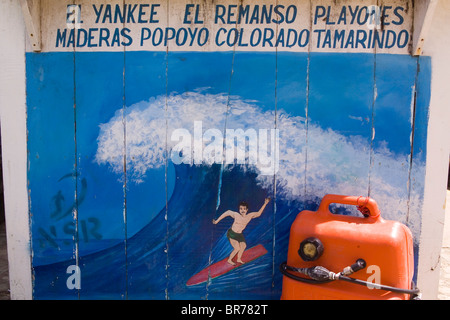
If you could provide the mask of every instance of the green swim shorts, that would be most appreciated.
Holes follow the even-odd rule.
[[[227,235],[228,239],[233,239],[239,242],[246,242],[245,239],[244,235],[242,233],[238,233],[234,232],[231,228],[227,231]]]

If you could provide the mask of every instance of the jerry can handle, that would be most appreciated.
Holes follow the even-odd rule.
[[[349,196],[333,194],[326,194],[323,198],[320,204],[318,211],[323,212],[329,213],[329,205],[332,203],[336,203],[349,205],[353,205],[364,208],[367,208],[368,214],[369,217],[378,219],[380,216],[380,211],[377,204],[374,199],[369,197],[355,196]]]

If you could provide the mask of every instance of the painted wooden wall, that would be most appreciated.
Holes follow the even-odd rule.
[[[424,193],[431,72],[430,56],[411,57],[414,9],[410,0],[379,1],[375,7],[371,1],[240,1],[205,2],[201,1],[41,1],[42,52],[26,52],[28,186],[34,299],[62,298],[73,299],[105,298],[120,299],[279,299],[282,288],[278,265],[286,259],[289,228],[298,211],[316,208],[326,193],[370,196],[376,200],[385,219],[399,220],[409,226],[414,235],[417,267]],[[190,286],[188,279],[206,267],[228,257],[232,249],[226,235],[233,222],[232,216],[213,224],[227,210],[238,211],[241,200],[248,202],[250,212],[258,212],[267,197],[271,199],[259,217],[250,221],[243,232],[248,249],[262,244],[266,253],[223,276]],[[336,207],[337,213],[358,214],[352,208]]]

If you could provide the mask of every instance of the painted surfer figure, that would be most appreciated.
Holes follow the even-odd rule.
[[[213,224],[216,224],[226,217],[232,217],[234,221],[231,227],[227,232],[227,236],[233,248],[233,250],[229,256],[227,262],[232,265],[237,265],[232,259],[237,255],[237,263],[243,264],[246,262],[242,261],[242,256],[247,246],[243,233],[242,233],[248,224],[252,219],[260,217],[266,206],[270,200],[270,198],[266,198],[262,206],[259,211],[255,212],[248,213],[248,205],[245,201],[240,202],[239,207],[239,213],[234,211],[230,210],[225,211],[217,220],[213,219]]]

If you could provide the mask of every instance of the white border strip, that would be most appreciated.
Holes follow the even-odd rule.
[[[420,242],[419,249],[418,280],[418,286],[422,291],[423,299],[437,299],[440,273],[440,257],[442,244],[445,215],[446,188],[448,164],[450,149],[450,128],[448,122],[450,118],[450,109],[448,105],[450,98],[450,92],[448,88],[448,75],[450,71],[450,64],[448,60],[450,53],[450,45],[446,40],[450,31],[450,25],[448,18],[450,11],[450,1],[440,1],[435,11],[426,44],[423,50],[423,54],[432,56],[432,77],[427,140],[427,152],[425,188]]]
[[[18,1],[6,0],[0,0],[0,36],[1,42],[0,59],[2,66],[2,72],[0,72],[0,112],[2,147],[3,177],[5,201],[5,212],[11,298],[17,300],[32,299],[32,284],[28,204],[27,185],[27,160],[26,99],[25,54],[26,32],[20,5]]]

